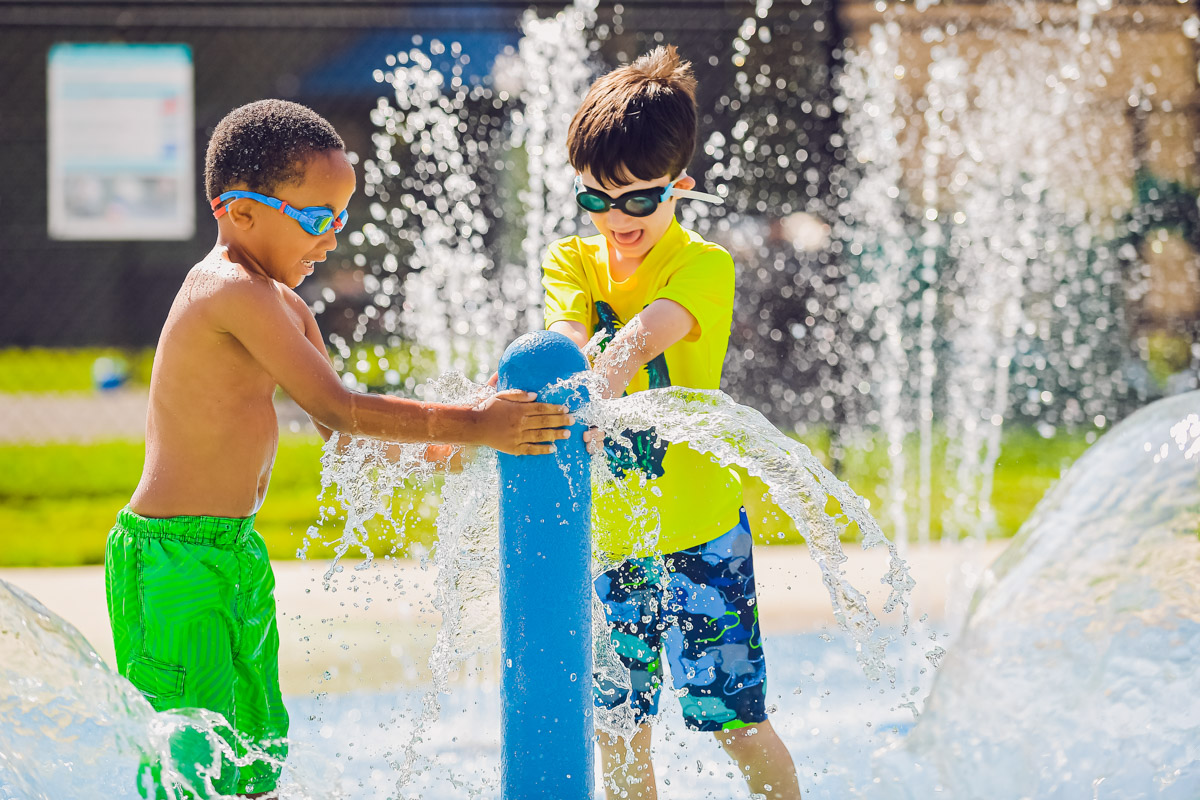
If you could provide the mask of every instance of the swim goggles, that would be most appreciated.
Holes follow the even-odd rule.
[[[338,215],[328,208],[320,206],[309,207],[298,209],[279,199],[248,191],[229,191],[220,195],[211,202],[214,218],[218,219],[227,213],[229,205],[237,199],[250,199],[276,209],[295,220],[307,233],[316,236],[326,233],[331,227],[335,233],[342,230],[348,218],[348,210],[344,210]]]
[[[576,203],[585,210],[594,213],[603,213],[614,207],[631,217],[645,217],[653,214],[661,203],[673,197],[690,198],[718,204],[723,203],[723,198],[712,194],[675,188],[675,184],[685,176],[682,174],[663,188],[655,187],[631,191],[614,198],[600,191],[585,187],[581,176],[576,175],[574,185]]]

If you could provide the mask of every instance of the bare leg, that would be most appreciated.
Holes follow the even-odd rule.
[[[801,795],[795,768],[789,752],[768,720],[753,726],[736,730],[717,732],[715,736],[725,751],[737,764],[746,778],[752,792],[764,795],[770,800],[799,800]]]
[[[640,726],[632,738],[627,740],[615,737],[598,730],[598,740],[601,752],[605,791],[607,800],[657,800],[655,776],[650,758],[651,738],[651,726],[647,723]]]

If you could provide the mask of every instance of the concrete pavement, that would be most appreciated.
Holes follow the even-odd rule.
[[[330,562],[288,561],[275,563],[277,604],[281,640],[280,667],[284,693],[337,692],[421,683],[429,679],[428,662],[441,616],[433,606],[436,572],[412,561],[396,559],[359,570],[348,560],[327,584],[323,579]],[[834,625],[828,594],[805,546],[758,546],[755,555],[761,626],[766,636],[817,630]],[[107,663],[114,664],[111,635],[107,617],[102,566],[67,568],[0,569],[0,579],[19,586],[78,628]],[[1006,542],[996,542],[978,548],[939,544],[909,549],[907,560],[916,584],[911,600],[911,616],[915,620],[925,613],[934,619],[946,619],[948,606],[961,606],[966,600],[963,587],[1004,549]],[[878,614],[887,594],[880,580],[885,571],[886,552],[879,549],[863,552],[847,544],[849,560],[844,571],[854,585],[866,594]],[[898,622],[899,616],[893,613],[885,621]]]

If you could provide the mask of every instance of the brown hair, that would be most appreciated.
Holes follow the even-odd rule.
[[[604,186],[614,186],[640,180],[652,180],[668,175],[675,177],[687,167],[695,152],[697,119],[695,97],[696,81],[689,62],[681,60],[674,46],[659,46],[630,64],[618,68],[601,77],[592,85],[570,124],[567,143],[570,164],[578,171],[586,169]]]

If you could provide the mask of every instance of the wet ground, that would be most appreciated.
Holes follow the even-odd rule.
[[[303,693],[320,684],[325,691],[339,692],[376,689],[428,680],[427,662],[441,617],[432,605],[436,572],[409,560],[389,560],[359,572],[352,559],[328,584],[323,580],[330,562],[285,561],[274,564],[281,643],[280,664],[285,693]],[[755,555],[761,626],[765,636],[817,632],[835,627],[828,594],[804,546],[777,545],[757,548]],[[77,627],[109,665],[113,664],[112,642],[105,604],[102,566],[65,568],[0,569],[0,578],[24,589]],[[962,546],[934,546],[909,550],[908,559],[916,584],[911,603],[913,620],[925,615],[953,626],[946,609],[962,607],[963,585],[1004,548],[1003,541],[972,552]],[[877,612],[885,597],[884,586],[875,584],[884,569],[884,552],[850,550],[846,572],[854,583],[865,590]],[[898,622],[898,615],[884,615],[885,624]]]

